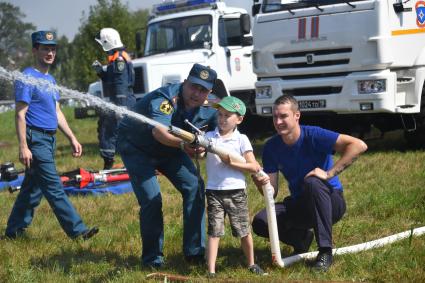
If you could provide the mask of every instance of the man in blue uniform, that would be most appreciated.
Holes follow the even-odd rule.
[[[129,117],[125,117],[120,124],[118,132],[117,148],[130,175],[132,185],[140,207],[140,228],[143,246],[142,257],[142,262],[145,266],[160,267],[164,264],[163,253],[164,228],[162,212],[162,198],[158,181],[155,173],[156,169],[166,176],[182,195],[183,199],[183,250],[186,260],[193,263],[200,263],[205,262],[204,256],[205,250],[205,218],[204,183],[198,176],[196,168],[189,157],[195,150],[163,129],[143,124]],[[194,64],[187,79],[182,84],[173,84],[160,88],[149,93],[137,102],[133,108],[134,111],[157,121],[165,125],[171,125],[191,131],[183,121],[186,119],[199,128],[205,128],[214,129],[216,125],[216,110],[203,105],[212,89],[217,76],[215,71],[199,64]]]
[[[332,265],[332,225],[341,219],[346,209],[342,186],[337,175],[354,162],[367,148],[365,142],[353,137],[337,133],[317,127],[299,125],[300,113],[298,103],[291,95],[283,95],[274,102],[273,113],[273,121],[277,134],[268,140],[265,145],[262,158],[264,170],[269,176],[253,178],[259,188],[269,181],[274,188],[276,197],[278,190],[278,175],[280,171],[287,179],[290,195],[280,203],[276,203],[276,211],[279,239],[286,244],[293,246],[295,254],[307,252],[313,239],[313,234],[309,229],[313,228],[319,252],[314,265],[315,270],[325,271]],[[264,208],[254,217],[252,225],[254,232],[259,236],[268,237],[267,215]],[[341,156],[334,164],[331,156],[337,151]]]
[[[109,28],[103,28],[96,37],[95,39],[102,47],[108,56],[108,64],[105,71],[100,63],[96,60],[92,66],[102,81],[103,91],[104,97],[109,97],[110,101],[116,105],[129,108],[133,106],[136,100],[133,93],[134,77],[134,71],[130,56],[126,51],[121,41],[119,33],[115,29]],[[119,121],[114,112],[103,112],[100,109],[98,125],[98,135],[100,151],[100,155],[104,160],[104,169],[109,169],[113,167],[117,134],[117,126]]]
[[[33,54],[35,58],[35,66],[26,68],[23,73],[30,80],[38,79],[39,85],[30,84],[24,81],[17,81],[15,85],[16,117],[16,128],[19,144],[19,159],[26,167],[24,179],[7,224],[6,237],[15,238],[23,234],[26,228],[31,224],[35,209],[39,204],[44,194],[61,226],[69,237],[87,239],[98,233],[98,228],[94,227],[89,230],[85,225],[66,195],[56,169],[54,156],[56,140],[55,134],[58,127],[70,141],[73,151],[73,157],[79,157],[82,153],[82,147],[69,127],[65,118],[59,106],[59,92],[50,86],[56,84],[55,80],[48,72],[50,66],[54,61],[56,54],[56,38],[55,33],[48,31],[39,31],[32,34]]]

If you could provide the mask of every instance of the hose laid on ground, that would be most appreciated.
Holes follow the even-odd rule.
[[[86,100],[90,101],[92,105],[98,106],[113,111],[119,116],[128,116],[150,125],[154,127],[166,128],[169,132],[190,143],[196,140],[198,145],[205,147],[209,151],[213,153],[223,153],[231,158],[240,162],[245,162],[244,158],[238,154],[229,152],[226,148],[214,147],[203,135],[195,136],[194,134],[172,126],[166,126],[156,121],[145,116],[128,110],[110,103],[105,102],[99,98],[94,96],[81,93],[77,91],[54,85],[47,81],[42,84],[47,85],[55,90],[61,91],[69,97],[81,100]],[[270,183],[262,187],[266,207],[272,256],[272,262],[281,267],[286,267],[303,259],[310,259],[316,257],[318,252],[313,252],[295,255],[282,259],[281,257],[274,200],[273,198],[274,190]],[[425,233],[425,227],[420,227],[397,234],[372,241],[347,247],[333,249],[333,254],[339,254],[354,253],[380,247],[410,237],[419,236]],[[17,71],[9,72],[0,67],[0,76],[8,80],[13,81],[17,79],[32,85],[39,85],[39,80],[28,77]],[[262,171],[256,174],[264,175],[266,173]]]
[[[425,234],[425,226],[423,227],[417,228],[382,238],[375,240],[355,245],[339,248],[333,249],[333,254],[336,255],[352,253],[355,253],[381,247],[409,237],[418,236]],[[311,259],[316,257],[318,252],[310,252],[296,255],[285,258],[281,260],[281,267],[286,267],[303,259]]]

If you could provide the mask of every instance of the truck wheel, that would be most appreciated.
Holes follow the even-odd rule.
[[[410,132],[405,131],[404,134],[406,140],[409,146],[410,146],[416,149],[423,148],[425,148],[425,88],[423,88],[421,100],[421,109],[420,113],[415,116],[416,120],[416,131]]]

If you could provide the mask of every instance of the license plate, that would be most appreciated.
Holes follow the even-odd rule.
[[[322,108],[326,108],[326,100],[306,100],[302,101],[298,101],[299,107],[301,109],[309,109]]]

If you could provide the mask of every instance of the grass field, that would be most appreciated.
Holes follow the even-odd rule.
[[[37,209],[35,218],[25,237],[17,240],[0,240],[0,282],[147,282],[146,275],[153,271],[141,268],[140,261],[141,247],[138,218],[138,205],[132,193],[126,195],[93,197],[70,197],[73,203],[89,226],[96,225],[100,227],[100,234],[86,242],[70,240],[65,236],[45,199]],[[348,207],[345,217],[334,226],[334,247],[342,247],[380,238],[425,225],[425,150],[410,150],[398,133],[394,133],[382,140],[367,141],[370,150],[341,175]],[[220,244],[217,282],[296,282],[317,281],[385,282],[425,282],[425,236],[411,238],[377,249],[354,254],[336,256],[334,265],[328,273],[314,273],[302,262],[283,269],[271,265],[270,247],[267,240],[254,236],[256,261],[269,272],[269,276],[260,278],[246,271],[245,262],[238,240],[231,237],[231,231],[227,230]],[[207,281],[205,277],[206,267],[188,267],[182,259],[181,245],[182,239],[182,221],[181,196],[162,175],[161,178],[165,232],[165,253],[167,264],[165,272],[190,276],[194,282]],[[57,158],[58,170],[62,172],[80,167],[97,169],[101,168],[103,162],[98,155],[96,128],[97,119],[73,120],[72,109],[63,109],[70,124],[83,146],[84,156],[79,159],[71,158],[69,145],[62,135],[58,135]],[[13,161],[19,167],[13,112],[0,114],[0,162]],[[16,195],[0,190],[0,234],[4,233],[5,226]],[[249,179],[248,190],[251,216],[264,206],[262,199]],[[255,145],[257,158],[261,155],[261,147],[264,141],[257,141]],[[283,181],[278,200],[282,199],[286,193],[286,185]],[[292,252],[288,246],[281,245],[283,257]],[[311,251],[316,250],[313,244]]]

